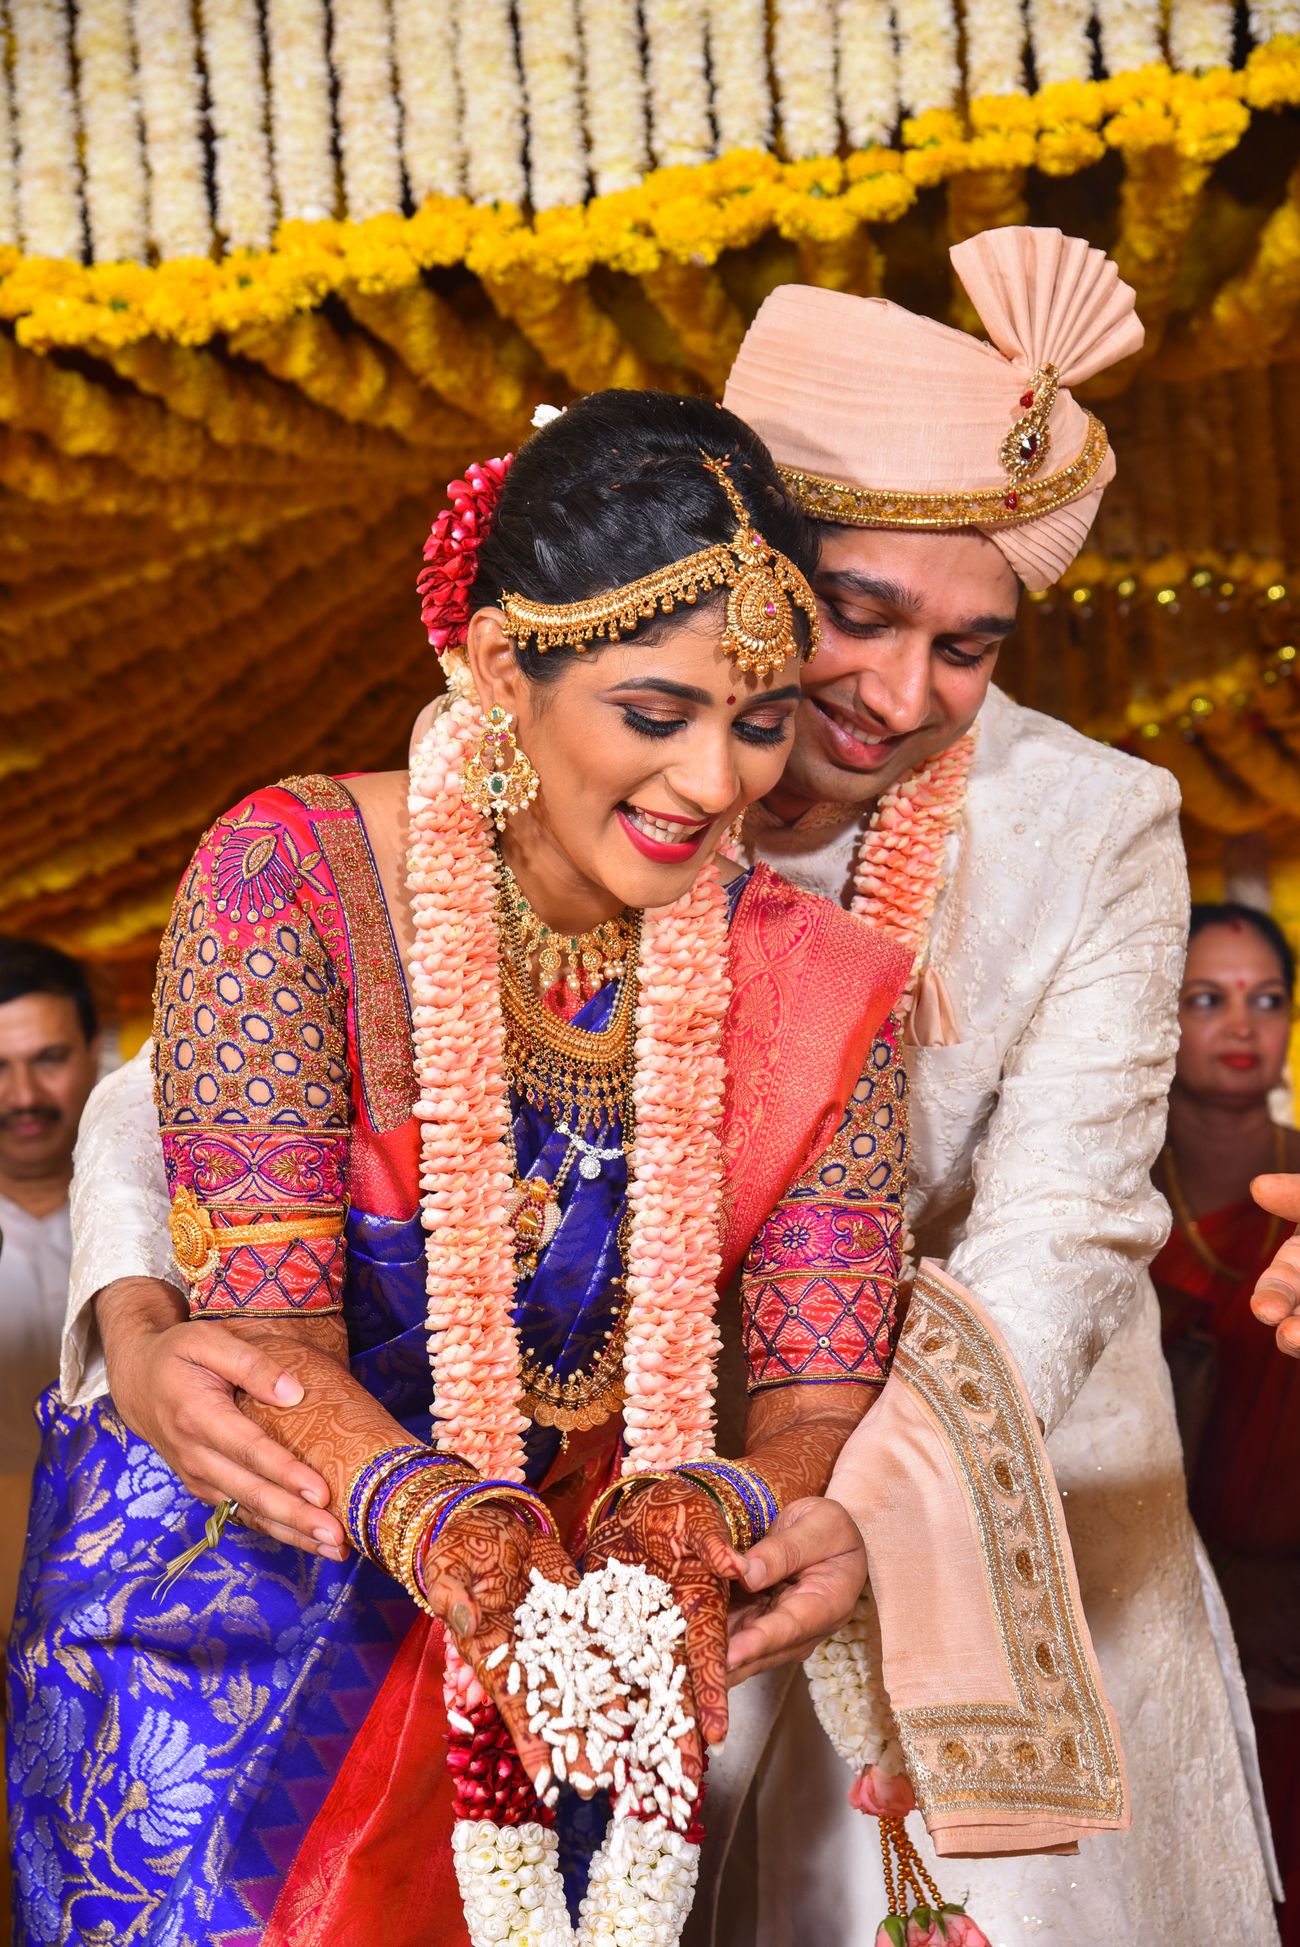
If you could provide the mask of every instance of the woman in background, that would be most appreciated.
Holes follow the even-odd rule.
[[[1273,1121],[1268,1098],[1281,1081],[1291,1027],[1296,963],[1281,930],[1269,916],[1242,905],[1195,905],[1180,1004],[1181,1037],[1166,1142],[1155,1176],[1174,1212],[1174,1231],[1153,1265],[1184,1441],[1191,1508],[1222,1582],[1246,1672],[1272,1825],[1287,1893],[1282,1932],[1288,1947],[1300,1941],[1300,1506],[1292,1489],[1300,1467],[1300,1369],[1277,1354],[1250,1311],[1250,1294],[1281,1241],[1285,1225],[1252,1202],[1249,1184],[1259,1173],[1300,1170],[1300,1134]]]

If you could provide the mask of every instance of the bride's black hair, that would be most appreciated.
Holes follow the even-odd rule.
[[[572,603],[621,586],[732,536],[737,519],[720,485],[702,464],[702,454],[728,461],[731,480],[763,537],[812,579],[819,552],[816,526],[785,493],[768,450],[752,430],[727,409],[706,401],[659,392],[610,389],[585,396],[525,442],[507,475],[492,530],[480,550],[469,610],[495,606],[505,592],[552,604]],[[539,682],[553,680],[578,651],[554,648],[542,654],[530,647],[516,652],[526,675]],[[629,640],[641,639],[726,598],[720,589],[689,607],[647,619]],[[806,647],[808,623],[801,609],[792,604],[799,646]]]

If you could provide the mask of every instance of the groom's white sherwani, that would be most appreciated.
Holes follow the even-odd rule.
[[[1253,1745],[1230,1637],[1187,1512],[1178,1439],[1147,1263],[1166,1235],[1168,1215],[1148,1176],[1163,1135],[1188,914],[1174,779],[1016,705],[994,688],[985,703],[964,811],[931,927],[932,959],[959,1025],[957,1045],[909,1048],[912,1214],[919,1255],[938,1259],[990,1312],[1016,1357],[1050,1442],[1094,1642],[1126,1751],[1134,1822],[1129,1834],[1088,1841],[1078,1857],[943,1863],[937,1877],[949,1898],[969,1887],[970,1909],[997,1947],[1080,1946],[1149,1938],[1258,1947],[1277,1938],[1255,1814]],[[757,1937],[761,1947],[803,1939],[824,1947],[866,1947],[886,1906],[874,1826],[844,1802],[848,1775],[816,1726],[800,1679],[758,1773]],[[755,850],[795,882],[846,903],[861,822],[827,823],[824,811],[793,828],[776,827],[757,810],[747,831]],[[852,1441],[836,1470],[845,1498],[869,1498],[871,1483],[855,1477]]]

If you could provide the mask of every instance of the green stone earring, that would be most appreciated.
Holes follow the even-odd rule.
[[[512,718],[502,707],[493,705],[487,713],[483,733],[477,749],[466,762],[462,774],[462,788],[467,801],[502,832],[508,819],[534,802],[541,782],[525,752],[518,745],[511,730]]]

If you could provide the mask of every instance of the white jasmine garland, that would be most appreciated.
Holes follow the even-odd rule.
[[[772,135],[772,100],[766,53],[767,17],[763,0],[708,0],[707,29],[713,112],[719,153],[735,149],[766,149]]]
[[[335,214],[335,167],[323,0],[266,0],[265,27],[268,52],[271,135],[275,182],[281,217],[286,220],[319,220]]]
[[[837,86],[840,116],[850,148],[865,149],[877,144],[889,145],[895,136],[900,116],[898,93],[898,57],[891,0],[839,0],[836,25]]]
[[[1107,72],[1112,75],[1133,70],[1164,59],[1160,33],[1161,0],[1096,0],[1102,60]]]
[[[409,192],[417,205],[432,195],[458,196],[462,186],[461,106],[455,75],[453,26],[450,8],[444,4],[431,5],[428,0],[393,0],[393,39],[402,109],[402,149]]]
[[[265,124],[266,110],[260,25],[255,0],[201,0],[203,51],[211,105],[218,230],[231,247],[262,249],[269,246],[274,220],[270,164]]]
[[[402,206],[402,176],[398,143],[398,108],[394,87],[391,34],[386,0],[331,0],[331,59],[337,82],[337,113],[346,213],[356,222]]]
[[[132,16],[149,182],[149,227],[151,241],[162,259],[208,254],[213,239],[206,185],[206,163],[200,127],[201,87],[191,9],[175,5],[173,0],[132,0]]]
[[[57,0],[13,0],[10,22],[13,52],[13,82],[17,148],[17,206],[23,247],[29,254],[64,259],[81,258],[84,236],[81,206],[76,124],[65,12]]]
[[[641,55],[641,29],[636,0],[578,0],[585,78],[586,119],[592,177],[596,193],[604,195],[635,187],[643,178],[647,164],[645,79]]]
[[[835,80],[835,42],[831,0],[776,0],[773,22],[773,59],[782,145],[790,159],[833,155],[840,145]]]
[[[1248,8],[1248,17],[1252,38],[1257,45],[1262,45],[1279,36],[1292,36],[1300,34],[1300,4],[1295,0],[1256,0]]]
[[[0,0],[0,245],[15,245],[18,241],[17,203],[13,145],[13,132],[8,69],[3,53],[7,32],[3,0]]]
[[[893,1775],[905,1770],[898,1733],[881,1674],[882,1653],[878,1613],[869,1585],[860,1597],[853,1614],[844,1627],[817,1647],[803,1664],[817,1717],[837,1753],[857,1775],[871,1764],[880,1764]]]
[[[978,0],[978,4],[967,8],[964,15],[966,92],[971,99],[1025,93],[1024,55],[1026,27],[1022,0]]]
[[[1093,53],[1089,32],[1090,12],[1077,4],[1077,0],[1028,0],[1030,31],[1036,74],[1040,86],[1059,83],[1088,80],[1092,77]]]
[[[146,181],[127,0],[81,0],[75,12],[75,45],[78,67],[78,92],[85,177],[84,190],[92,257],[98,261],[142,260],[146,249]]]
[[[904,113],[918,116],[932,109],[950,109],[956,100],[961,81],[957,58],[956,20],[951,0],[895,0],[899,50],[899,96]]]
[[[1171,63],[1178,70],[1190,73],[1203,72],[1213,68],[1231,66],[1233,47],[1235,10],[1231,0],[1172,0],[1169,13],[1168,36]]]
[[[462,99],[467,105],[471,135],[465,148],[466,188],[471,199],[477,204],[523,204],[526,192],[523,152],[524,136],[521,87],[509,0],[454,0],[456,67]]]
[[[574,0],[516,0],[516,13],[528,122],[528,166],[530,199],[535,210],[581,205],[587,195],[588,173],[580,101],[581,57]]]
[[[705,0],[644,0],[643,16],[646,41],[646,65],[651,111],[651,148],[656,164],[693,166],[710,158],[713,152],[705,55]]]

